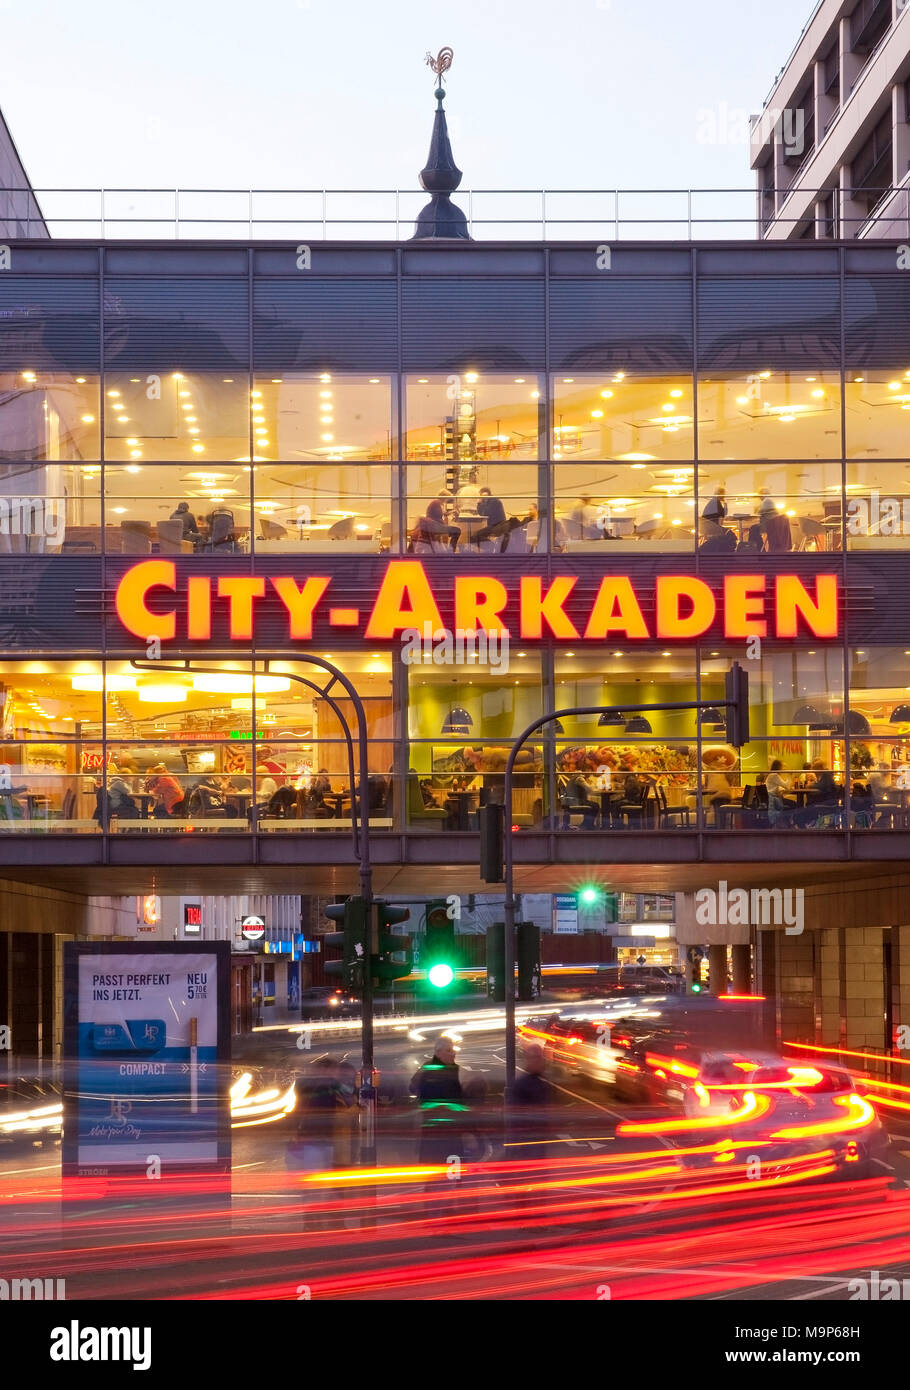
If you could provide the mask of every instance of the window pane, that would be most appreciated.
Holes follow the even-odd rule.
[[[702,375],[698,385],[699,453],[700,459],[763,458],[836,458],[841,456],[840,374],[799,371],[759,371],[746,376]]]
[[[691,459],[694,449],[692,378],[682,371],[671,376],[649,376],[621,371],[593,375],[559,376],[553,377],[553,459],[609,458],[627,462],[645,462],[661,459]]]
[[[669,467],[641,462],[630,464],[586,464],[564,463],[554,465],[554,517],[552,543],[554,550],[593,551],[605,556],[636,549],[643,543],[663,551],[693,551],[695,543],[694,510],[694,465],[690,463]]]
[[[908,829],[910,823],[910,652],[902,647],[871,646],[852,650],[850,654],[850,682],[851,767],[854,785],[853,807],[857,829]]]
[[[846,532],[847,548],[853,550],[910,549],[910,472],[906,463],[869,461],[858,464],[848,463],[846,469]]]
[[[888,458],[910,457],[910,370],[901,367],[891,371],[870,370],[857,372],[848,370],[846,374],[846,453],[848,457],[871,455]]]
[[[99,379],[97,375],[73,375],[66,373],[25,370],[17,373],[0,372],[0,460],[99,460]]]
[[[28,463],[0,463],[0,554],[71,554],[101,552],[100,514],[100,464]]]
[[[386,466],[359,466],[347,463],[268,465],[258,463],[254,468],[255,504],[255,546],[258,552],[277,553],[288,551],[373,553],[393,548],[393,510],[391,496],[391,470]]]
[[[546,547],[541,543],[541,526],[537,492],[537,469],[489,463],[466,466],[435,463],[407,468],[408,498],[407,502],[408,550],[414,553],[526,553]]]
[[[221,373],[164,370],[159,373],[106,373],[104,384],[105,400],[105,458],[122,462],[187,460],[204,461],[220,460],[249,463],[249,388],[246,376],[226,376]]]
[[[534,375],[511,376],[469,372],[464,374],[409,376],[406,382],[406,458],[410,460],[444,460],[454,465],[477,461],[508,461],[537,458],[542,409],[540,380]]]
[[[96,817],[96,788],[95,773],[89,770],[97,762],[100,766],[101,744],[91,749],[57,741],[18,743],[4,741],[0,747],[0,765],[4,769],[3,786],[0,790],[0,834],[19,833],[52,833],[71,834],[97,832],[100,823]]]
[[[105,507],[105,549],[128,554],[193,554],[230,553],[248,549],[250,526],[250,465],[158,465],[133,462],[122,465],[104,465]]]
[[[382,460],[392,457],[391,379],[387,376],[287,373],[273,377],[257,376],[252,393],[251,410],[256,456],[267,459],[307,462]]]
[[[16,740],[49,739],[55,742],[102,738],[103,679],[101,662],[65,662],[5,661],[1,688],[3,737]],[[121,687],[113,676],[108,691],[109,700]]]
[[[745,559],[758,553],[797,551],[839,551],[842,531],[842,476],[840,463],[799,462],[768,465],[698,464],[699,546],[706,553],[736,553]]]

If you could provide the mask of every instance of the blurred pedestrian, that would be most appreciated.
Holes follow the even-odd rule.
[[[409,1090],[419,1103],[420,1135],[417,1161],[422,1164],[445,1165],[447,1160],[462,1153],[462,1132],[465,1106],[454,1042],[448,1035],[444,1034],[437,1039],[432,1058],[425,1062],[412,1078]]]

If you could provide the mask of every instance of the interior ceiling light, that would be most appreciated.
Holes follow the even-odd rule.
[[[188,695],[188,690],[186,686],[170,683],[140,686],[138,690],[138,698],[141,703],[168,704],[185,702]]]
[[[193,690],[202,693],[248,695],[253,694],[254,676],[240,672],[224,672],[222,673],[192,673]],[[256,674],[255,679],[256,695],[286,692],[291,688],[290,678],[267,674]]]

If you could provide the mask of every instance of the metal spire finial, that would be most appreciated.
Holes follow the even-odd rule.
[[[437,77],[437,87],[434,94],[440,106],[444,95],[444,75],[451,67],[454,55],[452,48],[447,46],[442,48],[434,58],[431,52],[426,53],[425,62]]]

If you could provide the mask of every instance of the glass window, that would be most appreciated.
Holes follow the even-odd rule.
[[[100,464],[18,462],[0,464],[0,554],[73,554],[101,552],[100,509]]]
[[[845,389],[846,451],[847,457],[876,456],[883,458],[910,457],[910,370],[900,367],[891,371],[871,370],[847,371]]]
[[[910,825],[910,662],[910,651],[899,647],[872,646],[851,650],[850,655],[850,716],[854,827],[866,829],[907,829]]]
[[[455,465],[473,462],[504,462],[538,458],[543,409],[540,380],[534,375],[497,375],[468,371],[463,374],[408,375],[406,383],[406,459],[417,461],[444,461]]]
[[[627,462],[648,462],[661,459],[688,459],[694,455],[694,434],[692,378],[683,370],[670,376],[649,376],[620,370],[594,375],[557,376],[553,378],[553,459],[606,458]]]
[[[698,442],[700,459],[800,459],[839,458],[841,454],[840,374],[799,371],[758,370],[746,376],[706,375],[700,378],[698,388]]]
[[[285,372],[280,376],[256,378],[250,402],[256,457],[312,464],[318,462],[358,462],[391,458],[393,434],[390,380],[389,376],[349,375]]]
[[[713,829],[831,830],[844,828],[845,765],[843,652],[840,647],[775,648],[765,642],[760,658],[745,663],[749,677],[750,715],[750,742],[739,751],[726,744],[722,709],[715,724],[708,710],[702,717],[702,799],[706,827]],[[742,650],[717,648],[702,654],[701,699],[724,699],[724,677],[733,660],[742,660]]]
[[[694,463],[665,466],[659,463],[638,462],[629,464],[606,463],[596,464],[560,463],[553,466],[554,512],[552,546],[557,551],[594,551],[605,556],[638,549],[642,543],[663,551],[692,551],[695,544],[694,509]]]
[[[209,372],[163,371],[159,373],[128,373],[107,371],[104,379],[105,411],[105,458],[126,463],[142,461],[219,461],[250,462],[249,378]]]
[[[543,710],[539,655],[522,651],[509,653],[507,664],[475,663],[473,669],[410,664],[408,692],[409,758],[405,804],[408,823],[417,830],[477,830],[476,809],[488,801],[503,801],[504,771],[514,738]],[[540,745],[528,745],[519,755],[514,786],[513,823],[519,825],[538,824],[543,817],[543,753]]]
[[[102,735],[103,681],[101,662],[5,661],[0,692],[4,738],[17,741],[26,740],[78,741],[82,739],[100,739]],[[109,697],[113,695],[116,683],[112,677]]]
[[[0,835],[15,833],[50,833],[73,834],[99,831],[100,820],[97,814],[99,774],[103,752],[102,745],[80,745],[55,740],[18,743],[4,739],[0,748],[0,767],[4,773],[0,790]]]
[[[106,464],[104,470],[105,504],[105,546],[108,551],[135,554],[194,554],[229,553],[248,550],[250,530],[250,464],[151,465],[134,461],[122,465]]]
[[[16,373],[0,371],[0,460],[24,461],[51,460],[98,460],[100,439],[99,380],[97,374],[73,375],[62,372],[47,372],[27,369]]]
[[[706,553],[734,553],[747,561],[750,555],[794,551],[826,552],[841,549],[842,521],[842,476],[840,463],[821,464],[810,462],[743,465],[727,462],[723,464],[698,464],[699,547]]]
[[[255,548],[266,553],[326,551],[335,554],[343,552],[373,553],[394,548],[391,471],[388,466],[360,466],[350,463],[268,465],[261,463],[254,465]]]
[[[537,469],[487,462],[468,465],[436,463],[407,467],[407,550],[413,553],[458,553],[519,554],[545,549],[538,503]]]
[[[845,512],[847,549],[854,550],[910,549],[910,470],[906,463],[870,461],[858,464],[848,463],[846,467],[846,505]]]

